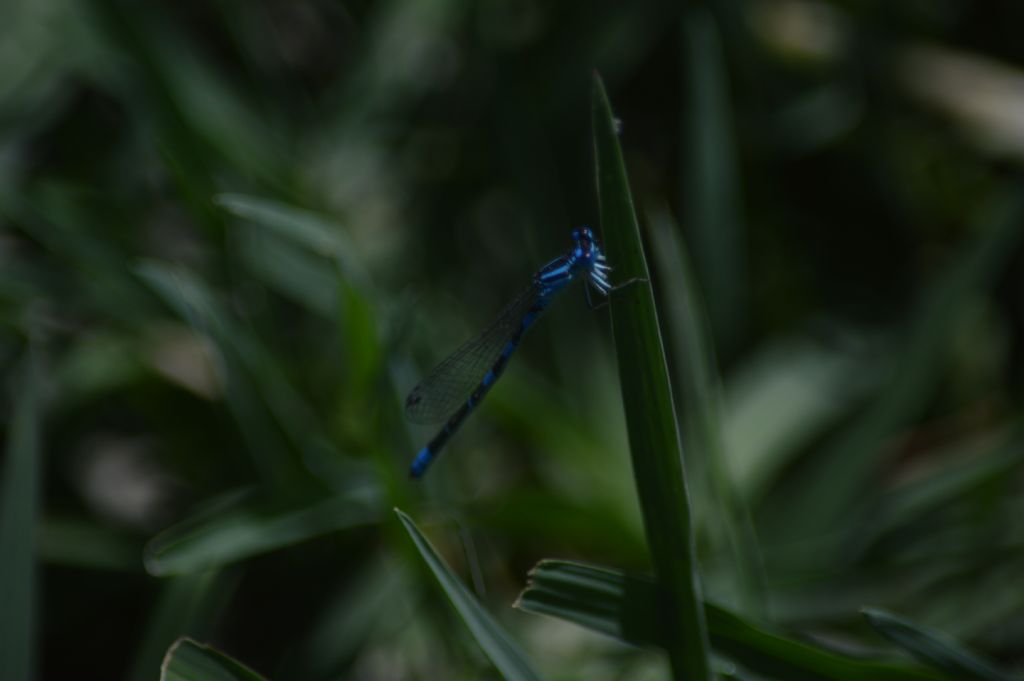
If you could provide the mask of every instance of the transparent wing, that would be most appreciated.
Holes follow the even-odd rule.
[[[467,399],[499,357],[504,347],[517,330],[524,315],[537,299],[539,288],[535,285],[531,285],[504,308],[490,325],[478,336],[466,342],[440,364],[410,392],[405,403],[406,418],[415,423],[430,424],[445,421]]]

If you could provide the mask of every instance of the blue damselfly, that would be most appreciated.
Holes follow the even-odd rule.
[[[576,278],[580,277],[602,295],[607,295],[612,288],[607,276],[610,268],[590,228],[585,226],[572,232],[573,246],[569,251],[548,263],[534,275],[529,286],[501,311],[492,324],[476,337],[466,342],[432,371],[407,397],[405,407],[407,417],[414,422],[427,424],[445,422],[443,428],[415,457],[410,470],[411,477],[421,477],[450,438],[499,378],[526,331],[532,326],[557,294]]]

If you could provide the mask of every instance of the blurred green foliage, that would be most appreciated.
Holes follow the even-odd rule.
[[[1020,529],[1024,391],[1024,193],[1024,5],[1014,3],[757,0],[696,3],[541,3],[534,0],[129,2],[125,0],[9,0],[0,11],[0,424],[0,675],[5,679],[154,679],[167,648],[182,635],[212,644],[271,679],[478,678],[495,673],[449,606],[391,508],[404,509],[546,679],[665,678],[662,655],[509,608],[538,559],[579,559],[645,574],[650,566],[632,475],[609,320],[570,291],[528,337],[505,377],[421,484],[406,479],[409,459],[431,433],[405,425],[400,400],[430,365],[487,322],[541,264],[564,250],[572,226],[599,223],[590,119],[591,70],[601,71],[621,127],[619,137],[645,235],[682,433],[706,598],[783,659],[802,644],[762,633],[752,622],[815,645],[829,665],[842,654],[939,660],[959,659],[922,631],[941,630],[984,657],[985,672],[1024,665],[1024,538]],[[861,606],[883,606],[931,629],[888,619],[893,646],[862,619]],[[758,679],[772,664],[748,671],[736,649],[717,649],[720,674]]]

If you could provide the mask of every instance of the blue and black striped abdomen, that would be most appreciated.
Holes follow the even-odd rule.
[[[533,324],[546,308],[550,300],[548,296],[541,293],[534,297],[531,304],[522,314],[518,324],[508,336],[498,356],[460,407],[447,421],[439,433],[418,453],[411,466],[410,473],[415,479],[421,476],[443,447],[468,416],[479,404],[504,371],[509,360],[521,341],[524,334]]]

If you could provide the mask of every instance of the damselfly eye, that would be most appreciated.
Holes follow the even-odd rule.
[[[577,247],[574,253],[575,257],[579,258],[583,256],[583,252],[582,248]]]
[[[572,239],[577,242],[580,238],[580,232],[577,228],[572,231]]]

